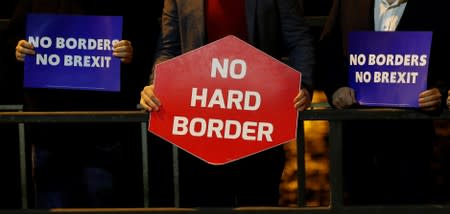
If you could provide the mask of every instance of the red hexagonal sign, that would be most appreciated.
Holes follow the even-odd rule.
[[[239,39],[233,36],[228,36],[214,42],[159,64],[155,67],[155,93],[162,103],[160,111],[151,113],[149,121],[149,131],[193,155],[211,164],[225,164],[283,144],[296,138],[298,113],[293,106],[293,99],[298,93],[300,88],[301,76],[299,72]]]

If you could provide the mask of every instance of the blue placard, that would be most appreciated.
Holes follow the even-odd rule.
[[[29,88],[42,88],[65,89],[84,90],[107,91],[120,91],[120,59],[112,56],[112,45],[121,40],[122,34],[122,17],[118,16],[90,16],[68,15],[42,14],[30,14],[27,16],[26,39],[35,47],[36,55],[25,57],[24,74],[24,87]]]
[[[427,79],[432,37],[432,32],[351,32],[349,35],[349,62],[349,84],[355,91],[357,101],[362,105],[373,106],[400,107],[418,107],[419,94],[427,89]]]

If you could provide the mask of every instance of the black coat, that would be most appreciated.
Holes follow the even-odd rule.
[[[326,24],[322,33],[318,48],[320,64],[322,71],[326,73],[325,80],[326,85],[325,89],[327,97],[331,98],[332,93],[341,87],[348,86],[346,61],[347,57],[347,37],[349,32],[363,30],[373,30],[374,26],[373,11],[373,4],[374,0],[335,0]],[[443,95],[447,94],[446,88],[450,79],[448,72],[444,68],[448,67],[446,61],[450,57],[448,49],[449,48],[448,31],[450,24],[444,16],[447,3],[432,3],[422,0],[408,0],[405,10],[397,27],[397,31],[433,31],[433,38],[430,57],[428,84],[428,88],[438,87]]]
[[[343,146],[344,188],[348,195],[348,202],[352,204],[390,204],[423,203],[429,202],[430,178],[430,166],[432,151],[432,146],[435,141],[435,135],[432,120],[357,120],[343,122]],[[373,30],[374,26],[373,0],[335,0],[330,14],[321,36],[318,49],[318,63],[322,72],[326,95],[331,105],[332,95],[339,87],[348,87],[347,48],[347,34],[352,31]],[[433,38],[430,59],[428,81],[428,88],[437,87],[441,89],[442,95],[446,97],[445,82],[449,80],[447,67],[445,61],[449,59],[448,54],[448,22],[443,9],[448,9],[444,4],[422,0],[408,0],[405,10],[397,27],[397,31],[433,31]],[[365,108],[360,105],[355,108]]]

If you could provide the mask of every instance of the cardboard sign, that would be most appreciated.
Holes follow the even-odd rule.
[[[297,128],[298,111],[293,107],[293,100],[300,90],[301,74],[297,71],[237,38],[233,36],[228,36],[205,46],[164,62],[157,65],[155,72],[155,93],[162,103],[160,111],[150,113],[149,130],[162,138],[197,157],[211,164],[225,164],[263,151],[280,145],[296,138]]]
[[[420,93],[426,90],[427,86],[427,80],[430,51],[432,36],[431,32],[400,32],[351,32],[349,35],[349,84],[355,91],[357,101],[362,105],[373,106],[400,107],[418,107],[418,98]]]
[[[26,39],[35,47],[36,55],[25,57],[24,78],[24,87],[29,88],[47,88],[104,91],[120,91],[120,60],[112,55],[112,48],[114,44],[121,40],[122,34],[122,17],[114,16],[86,16],[64,15],[42,14],[30,14],[27,18],[27,28]]]

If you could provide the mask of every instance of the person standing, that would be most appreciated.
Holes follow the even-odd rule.
[[[138,170],[139,162],[130,158],[137,157],[139,137],[139,124],[118,124],[74,123],[44,124],[26,124],[26,140],[33,145],[34,180],[36,195],[36,208],[99,207],[118,207],[141,206],[142,202],[136,201],[142,192],[136,184],[141,183]],[[145,71],[151,68],[151,60],[159,29],[158,21],[160,9],[158,0],[152,3],[153,7],[143,7],[135,2],[126,2],[120,5],[107,1],[100,0],[92,1],[66,0],[20,0],[10,24],[10,41],[15,44],[15,54],[17,61],[22,62],[28,55],[36,53],[32,45],[25,40],[25,18],[28,13],[42,13],[123,16],[123,40],[119,41],[113,48],[112,55],[121,60],[121,87],[120,92],[110,92],[52,89],[44,89],[28,88],[24,89],[25,99],[24,103],[25,111],[91,111],[114,110],[135,110],[138,98],[137,94],[148,78]],[[17,72],[21,72],[23,65],[21,65]],[[144,26],[149,30],[143,30]]]
[[[387,121],[377,120],[359,120],[357,121],[344,121],[343,128],[343,161],[344,189],[346,193],[346,203],[359,205],[374,204],[405,204],[430,203],[430,167],[433,143],[435,139],[434,128],[431,120],[391,120]],[[355,98],[355,90],[348,85],[348,33],[354,31],[432,31],[433,35],[429,66],[427,89],[417,95],[419,110],[428,114],[436,114],[442,110],[443,97],[446,79],[444,67],[447,50],[442,49],[448,41],[442,32],[441,8],[447,8],[443,5],[417,0],[373,0],[369,1],[349,0],[335,0],[319,41],[318,54],[319,63],[325,74],[325,91],[330,105],[337,109],[360,108],[371,108],[359,105]]]
[[[310,104],[313,91],[312,78],[313,80],[314,53],[313,40],[305,21],[300,12],[298,0],[165,0],[162,19],[162,34],[156,58],[155,65],[229,35],[233,35],[249,43],[257,48],[278,59],[284,56],[289,56],[289,65],[302,72],[302,87],[297,97],[293,98],[293,106],[301,111],[305,110]],[[263,206],[278,206],[280,180],[285,160],[283,148],[280,146],[229,164],[220,166],[212,166],[183,151],[179,154],[181,207],[212,207]],[[153,90],[154,86],[152,81],[149,86],[144,87],[141,93],[141,106],[148,111],[158,111],[161,104]]]

